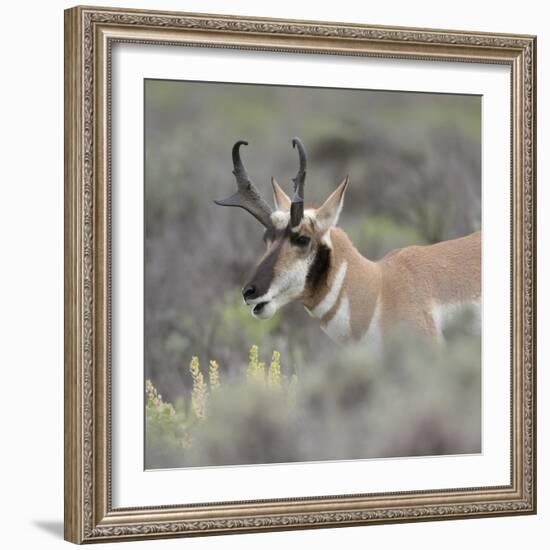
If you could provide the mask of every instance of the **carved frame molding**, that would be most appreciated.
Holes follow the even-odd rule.
[[[277,530],[536,513],[536,370],[536,190],[535,157],[536,37],[528,36],[239,17],[82,7],[65,11],[65,539],[78,543],[191,535]],[[512,443],[511,482],[510,486],[464,489],[222,503],[113,510],[111,503],[110,428],[110,273],[111,257],[110,236],[111,216],[110,193],[110,128],[111,46],[117,42],[129,42],[311,53],[506,64],[511,68],[512,166],[512,365],[511,388]]]

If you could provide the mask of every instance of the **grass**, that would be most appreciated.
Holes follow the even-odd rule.
[[[193,448],[197,431],[201,429],[201,424],[210,416],[210,404],[212,400],[223,395],[231,384],[222,384],[217,361],[209,360],[208,369],[203,372],[198,356],[193,356],[189,365],[192,381],[191,399],[187,406],[182,397],[173,404],[165,401],[149,378],[145,383],[146,403],[145,409],[146,425],[146,462],[149,467],[168,467],[172,464],[171,457],[175,456],[184,461],[186,452]],[[282,373],[280,360],[282,355],[274,349],[268,369],[265,362],[261,360],[258,346],[254,345],[250,347],[248,364],[243,376],[234,384],[248,392],[265,389],[285,397],[286,401],[291,405],[297,378],[295,374],[289,377]]]
[[[367,349],[349,346],[339,349],[313,364],[307,363],[298,376],[288,374],[295,369],[276,350],[264,358],[255,344],[251,347],[238,376],[221,376],[218,362],[211,360],[202,367],[198,357],[192,357],[189,367],[192,377],[192,386],[188,403],[179,398],[174,404],[164,401],[150,381],[146,385],[146,467],[151,468],[245,464],[474,453],[480,452],[481,432],[481,341],[472,319],[467,315],[446,333],[448,339],[445,345],[425,340],[402,328],[389,337],[387,349],[378,357]]]

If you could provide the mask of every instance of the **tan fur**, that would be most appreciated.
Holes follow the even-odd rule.
[[[350,323],[353,340],[359,340],[367,330],[373,317],[378,296],[381,288],[382,274],[378,264],[369,260],[360,254],[351,242],[346,233],[338,227],[331,229],[331,239],[334,256],[337,262],[345,260],[349,263],[342,292],[345,292],[349,300],[350,308]]]
[[[274,202],[278,210],[284,210],[288,211],[290,208],[291,200],[281,187],[280,185],[274,177],[272,177],[271,181],[273,189]]]
[[[382,272],[381,302],[383,303],[381,321],[384,329],[397,321],[411,322],[423,332],[435,336],[436,330],[432,313],[433,306],[439,304],[457,304],[480,300],[481,294],[481,231],[468,236],[427,246],[411,246],[391,252],[378,263]]]
[[[321,232],[327,231],[331,226],[334,219],[338,219],[340,211],[343,205],[343,200],[349,181],[349,177],[346,177],[337,188],[315,212],[315,223]]]
[[[275,272],[278,273],[284,272],[297,260],[301,259],[306,253],[297,248],[292,246],[288,240],[283,240],[282,246],[280,254],[275,268]],[[300,228],[300,234],[307,235],[314,239],[316,236],[311,220],[306,220]]]
[[[426,335],[439,336],[434,313],[436,307],[479,301],[481,296],[481,231],[465,237],[426,246],[411,246],[393,251],[377,262],[370,261],[359,253],[343,230],[336,226],[348,183],[347,177],[319,209],[306,209],[302,223],[291,231],[295,234],[310,236],[311,242],[307,248],[294,247],[288,238],[279,236],[275,242],[269,243],[265,258],[272,252],[277,252],[273,270],[279,281],[277,291],[284,292],[287,300],[299,300],[312,314],[320,319],[322,327],[328,331],[332,327],[336,340],[348,339],[358,341],[365,337],[375,317],[375,329],[381,333],[401,322],[407,323]],[[312,261],[312,247],[318,249],[323,244],[331,249],[329,269],[323,279],[312,289],[307,282],[303,286],[286,291],[284,277],[295,268],[303,274],[302,280],[306,280],[306,270]],[[275,204],[286,209],[291,201],[273,178]],[[283,211],[277,211],[281,221],[288,223]]]
[[[342,288],[335,304],[321,319],[322,326],[327,326],[340,306],[342,298],[346,294],[350,305],[351,340],[360,340],[368,330],[378,302],[382,331],[399,322],[410,323],[421,332],[436,337],[436,329],[432,312],[435,304],[458,304],[479,300],[481,295],[481,233],[477,232],[465,237],[427,246],[412,246],[393,251],[378,262],[369,261],[357,251],[343,230],[335,227],[330,230],[333,258],[326,286],[313,295],[304,296],[303,303],[309,309],[314,309],[325,297],[329,291],[339,266],[344,260],[349,264]]]

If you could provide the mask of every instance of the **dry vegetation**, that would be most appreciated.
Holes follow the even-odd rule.
[[[195,356],[190,364],[193,380],[190,402],[187,406],[181,398],[173,405],[162,400],[151,382],[147,381],[146,429],[147,433],[146,464],[147,468],[222,465],[469,453],[481,452],[480,398],[481,394],[479,370],[480,341],[476,334],[467,333],[470,318],[459,320],[445,347],[404,332],[397,330],[382,357],[370,357],[364,349],[350,347],[304,369],[302,376],[287,375],[288,366],[280,364],[280,354],[275,350],[268,366],[258,358],[258,346],[252,346],[248,364],[239,368],[239,375],[228,380],[219,378],[217,362],[211,362],[207,381]]]
[[[434,242],[463,235],[480,228],[480,138],[480,97],[324,90],[149,81],[146,85],[145,354],[149,396],[147,411],[147,466],[244,463],[458,452],[479,449],[480,406],[479,402],[480,368],[479,335],[459,334],[443,353],[401,337],[392,359],[374,360],[367,350],[336,349],[301,306],[289,306],[269,322],[255,321],[242,303],[239,291],[263,248],[261,227],[247,213],[216,207],[211,200],[226,196],[234,189],[229,148],[239,138],[251,142],[242,155],[257,186],[269,200],[271,174],[288,188],[297,163],[289,141],[293,135],[301,136],[309,151],[307,194],[315,203],[323,199],[348,172],[352,178],[341,223],[361,252],[376,260],[395,247]],[[278,350],[282,376],[297,377],[295,404],[260,384],[253,385],[246,376],[247,352],[253,344],[261,350]],[[194,357],[217,361],[216,366],[192,371],[188,367]],[[202,392],[209,397],[202,419],[192,407]],[[219,391],[214,391],[211,380],[218,380]],[[270,373],[268,356],[264,373]]]

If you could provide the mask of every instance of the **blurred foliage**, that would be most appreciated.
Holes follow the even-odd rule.
[[[186,414],[184,403],[181,398],[175,405],[163,401],[162,396],[148,379],[145,386],[146,396],[145,414],[146,418],[146,464],[160,467],[168,462],[171,457],[177,455],[190,445],[190,429],[192,422],[192,418]]]
[[[262,349],[279,349],[288,377],[296,373],[301,380],[311,371],[321,371],[335,352],[334,345],[298,303],[289,305],[268,322],[253,319],[239,294],[263,251],[262,227],[242,210],[217,207],[212,201],[229,195],[235,190],[230,151],[235,140],[246,139],[251,144],[243,150],[243,159],[260,192],[269,200],[271,196],[270,177],[274,175],[289,193],[298,162],[290,141],[295,134],[304,139],[309,155],[306,201],[319,205],[348,173],[351,181],[340,223],[360,251],[376,261],[395,247],[435,242],[464,235],[481,228],[481,97],[475,96],[146,80],[145,98],[145,374],[167,403],[172,403],[176,415],[184,414],[175,405],[184,402],[191,408],[194,381],[192,372],[180,365],[189,365],[194,356],[216,358],[222,395],[249,395],[249,389],[238,385],[247,366],[242,353],[256,343]],[[166,441],[183,437],[164,433],[162,422],[151,425],[147,440],[162,458],[151,458],[152,463],[164,463],[161,441],[173,450]],[[174,430],[196,421],[188,413],[175,421],[164,409]],[[212,398],[207,410],[230,407],[230,398]],[[481,357],[472,357],[472,366],[480,377]],[[255,415],[256,407],[243,397],[242,405]],[[267,432],[278,416],[273,411],[273,419],[265,418]],[[270,394],[265,400],[276,408],[278,398]],[[228,460],[239,460],[243,453],[235,449]],[[206,371],[202,381],[208,386]],[[212,416],[204,422],[215,423]]]
[[[262,346],[264,337],[268,337],[276,332],[281,322],[281,312],[277,312],[274,317],[264,322],[258,322],[258,320],[252,317],[247,307],[244,307],[242,295],[239,289],[233,292],[226,293],[225,298],[218,311],[220,322],[218,328],[218,336],[226,345],[230,346],[239,340],[240,335],[247,342],[257,342]]]
[[[174,467],[189,463],[193,455],[197,437],[201,438],[205,430],[203,426],[206,419],[212,416],[211,408],[220,400],[227,401],[227,395],[234,395],[230,383],[221,385],[218,364],[215,360],[210,360],[207,373],[202,373],[199,358],[195,356],[190,361],[189,370],[193,379],[190,406],[186,408],[183,399],[179,398],[174,405],[166,402],[150,380],[146,380],[145,386],[146,400],[145,410],[146,428],[146,467],[153,468]],[[278,399],[284,400],[284,409],[294,404],[297,378],[295,374],[288,376],[282,373],[279,352],[274,350],[267,371],[264,362],[260,360],[258,346],[253,345],[250,349],[248,366],[242,379],[233,382],[233,386],[237,387],[248,396],[258,391],[269,400],[272,394],[276,394]]]
[[[373,215],[347,228],[347,233],[358,250],[364,253],[368,250],[370,259],[377,259],[383,257],[387,251],[415,244],[427,244],[425,240],[416,228],[397,222],[390,217]]]
[[[190,363],[194,381],[192,405],[187,413],[159,400],[149,381],[147,388],[147,468],[241,464],[473,453],[481,452],[481,379],[479,375],[480,340],[477,333],[471,330],[472,317],[466,315],[455,322],[448,334],[447,345],[422,339],[404,327],[394,330],[381,356],[375,356],[363,347],[348,347],[305,369],[299,378],[281,373],[281,355],[275,350],[269,368],[260,358],[257,346],[252,346],[247,367],[238,379],[207,386],[196,358]]]

